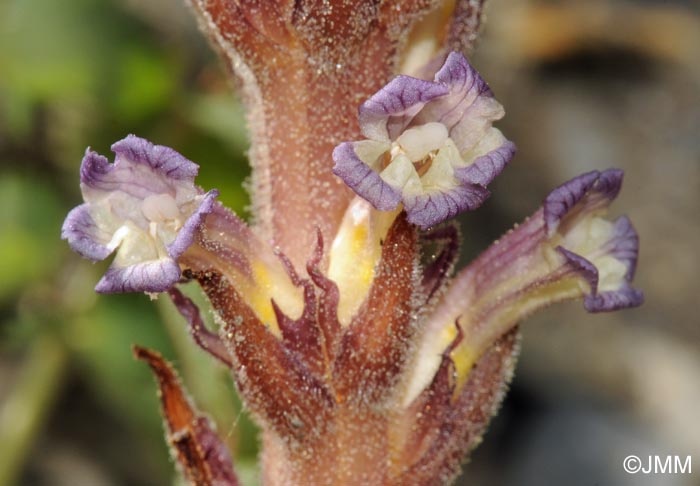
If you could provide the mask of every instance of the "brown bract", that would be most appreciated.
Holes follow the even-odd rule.
[[[151,368],[158,382],[163,415],[167,426],[167,441],[184,477],[193,484],[199,486],[238,486],[239,482],[235,474],[228,450],[218,437],[211,421],[197,412],[179,381],[173,369],[157,352],[134,345],[133,350],[135,357],[147,363]]]
[[[513,367],[514,335],[503,339],[482,357],[467,384],[457,391],[454,366],[450,356],[452,346],[444,352],[442,365],[431,385],[407,407],[401,403],[407,371],[412,362],[421,314],[432,303],[442,287],[456,256],[457,232],[450,225],[427,234],[419,241],[417,233],[401,215],[388,231],[369,294],[347,327],[337,323],[338,288],[318,266],[323,259],[323,239],[319,231],[316,246],[306,266],[306,277],[300,276],[282,255],[293,283],[304,290],[305,307],[300,317],[293,320],[275,307],[280,336],[276,336],[254,313],[231,284],[213,268],[193,268],[186,273],[198,280],[221,319],[220,339],[230,357],[221,356],[221,346],[201,336],[198,343],[225,364],[229,360],[241,395],[263,429],[262,473],[265,485],[307,484],[334,484],[418,485],[446,483],[456,475],[465,452],[475,446],[500,402]],[[179,309],[195,328],[202,323],[198,315],[193,315],[192,303],[176,292],[172,295]],[[430,262],[419,262],[420,247],[430,248]]]

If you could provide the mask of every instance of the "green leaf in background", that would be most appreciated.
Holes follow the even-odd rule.
[[[54,272],[62,252],[56,241],[60,236],[60,228],[64,215],[60,202],[52,187],[41,181],[34,180],[28,176],[11,173],[3,173],[0,179],[0,273],[0,302],[9,298],[26,285]]]
[[[31,369],[30,349],[47,338],[65,351],[60,381],[36,405],[36,426],[24,430],[11,446],[23,444],[9,473],[28,483],[45,472],[44,457],[35,450],[67,440],[67,449],[121,484],[169,484],[175,474],[165,445],[155,383],[147,368],[132,358],[131,345],[136,343],[156,349],[174,363],[201,409],[219,420],[219,432],[232,445],[243,468],[254,483],[257,430],[245,413],[233,387],[230,374],[191,342],[182,319],[167,301],[155,303],[143,295],[95,296],[93,287],[110,262],[92,264],[71,253],[59,232],[67,212],[79,202],[79,165],[87,145],[112,159],[109,146],[130,132],[174,148],[201,166],[198,184],[205,188],[220,188],[222,202],[242,216],[249,199],[240,182],[250,173],[245,154],[247,139],[241,106],[230,92],[220,67],[204,41],[190,42],[197,28],[189,14],[181,13],[193,23],[179,26],[167,20],[167,15],[147,16],[141,6],[147,2],[122,2],[118,0],[0,0],[0,289],[0,369],[14,370],[6,376],[24,376],[23,368]],[[12,390],[7,396],[21,396],[23,388],[12,384],[0,380],[0,390]],[[69,469],[61,479],[81,478],[80,468]],[[48,484],[62,484],[57,476],[47,472]],[[57,430],[71,430],[69,437],[63,437]],[[168,22],[168,34],[158,22]],[[185,7],[176,1],[172,9]]]
[[[115,69],[115,77],[111,80],[114,84],[112,95],[106,99],[115,117],[125,124],[137,122],[167,108],[172,99],[177,87],[173,84],[173,78],[177,79],[175,70],[159,52],[144,48],[144,46],[134,45],[118,54],[114,62],[119,69]]]
[[[143,364],[132,359],[131,345],[135,343],[156,349],[172,359],[173,355],[172,346],[153,305],[145,295],[112,295],[99,297],[94,308],[65,323],[63,332],[66,343],[79,364],[79,372],[103,407],[120,420],[129,430],[129,435],[140,443],[131,446],[149,455],[141,460],[159,464],[164,470],[168,456],[167,445],[162,441],[163,431],[156,388],[151,374]]]

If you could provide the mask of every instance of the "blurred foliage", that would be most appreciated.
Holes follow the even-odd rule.
[[[142,295],[96,297],[92,289],[106,265],[79,260],[58,237],[65,213],[80,202],[78,168],[86,145],[106,155],[111,144],[131,132],[176,149],[202,166],[198,182],[206,189],[218,187],[222,201],[244,217],[248,198],[241,185],[249,170],[245,159],[246,139],[241,107],[231,93],[222,70],[185,9],[179,2],[161,2],[169,11],[156,19],[140,11],[139,2],[96,0],[6,0],[0,3],[0,268],[0,480],[4,484],[77,484],[75,478],[89,478],[92,484],[170,484],[175,475],[164,441],[155,384],[147,368],[131,358],[132,342],[157,349],[174,362],[201,409],[212,414],[243,466],[245,477],[255,478],[256,430],[243,413],[227,372],[191,343],[183,321],[165,298],[155,304]]]

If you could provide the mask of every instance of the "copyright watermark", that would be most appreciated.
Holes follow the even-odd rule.
[[[655,455],[643,456],[629,455],[623,459],[623,470],[629,474],[692,474],[692,456],[669,455],[665,456]]]

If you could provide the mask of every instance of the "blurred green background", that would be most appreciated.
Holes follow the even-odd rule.
[[[217,186],[225,203],[245,217],[248,198],[241,184],[249,172],[245,154],[247,143],[241,109],[219,63],[180,0],[0,0],[0,486],[36,486],[165,485],[178,481],[164,442],[154,382],[146,366],[131,359],[131,343],[154,347],[174,363],[201,409],[211,413],[235,454],[237,465],[247,483],[255,483],[256,431],[237,400],[228,373],[190,343],[182,321],[165,298],[151,303],[145,295],[98,296],[91,290],[106,266],[78,259],[58,237],[65,213],[80,202],[78,168],[86,146],[108,155],[110,145],[130,132],[176,149],[202,166],[198,182],[207,189]],[[558,307],[528,322],[517,376],[501,414],[465,471],[465,484],[495,485],[700,484],[697,476],[658,478],[625,476],[620,465],[626,454],[691,454],[700,470],[700,426],[696,409],[700,399],[700,328],[696,311],[700,239],[700,22],[697,2],[627,1],[491,1],[484,38],[473,60],[509,112],[500,127],[520,146],[514,163],[493,186],[494,197],[479,211],[464,217],[465,262],[517,221],[533,211],[552,187],[585,170],[615,166],[626,169],[626,186],[614,209],[630,215],[643,239],[638,284],[647,293],[647,303],[639,310],[603,316],[586,315],[577,304]]]
[[[213,54],[184,7],[178,2],[131,2],[95,0],[0,1],[0,276],[0,484],[92,485],[111,484],[169,484],[175,473],[165,445],[154,380],[145,366],[131,358],[132,342],[157,349],[174,362],[201,407],[213,415],[245,470],[246,462],[254,463],[257,446],[255,433],[235,397],[228,373],[192,345],[181,320],[164,298],[152,303],[144,295],[98,296],[91,290],[106,264],[93,265],[76,257],[58,237],[65,213],[80,201],[77,170],[86,146],[107,155],[111,144],[131,132],[176,149],[201,164],[199,184],[220,189],[223,202],[243,216],[248,199],[240,184],[249,171],[245,156],[247,141],[240,108]]]

